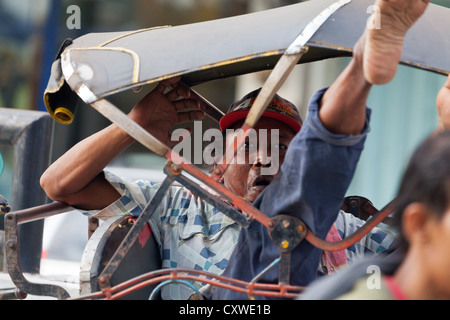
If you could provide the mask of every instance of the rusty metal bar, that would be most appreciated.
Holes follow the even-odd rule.
[[[212,196],[220,197],[247,214],[253,219],[256,220],[264,226],[268,228],[271,220],[270,218],[262,213],[250,203],[242,198],[236,195],[222,184],[206,174],[196,167],[188,163],[184,162],[183,158],[171,151],[166,154],[166,158],[170,161],[175,163],[180,169],[185,171],[203,183],[207,184],[210,191],[206,191]],[[211,190],[216,193],[217,194],[211,193]]]
[[[17,213],[13,212],[6,214],[4,224],[5,222],[5,241],[6,247],[5,249],[8,271],[13,282],[19,290],[28,294],[57,297],[59,299],[65,299],[71,297],[66,290],[60,286],[44,284],[32,283],[26,279],[23,273],[19,259],[20,245],[19,234],[19,230],[18,226],[23,223],[35,220],[31,214],[36,212],[36,216],[43,216],[42,207],[35,210],[31,209],[24,210]],[[53,214],[61,213],[63,207],[67,210],[67,206],[62,206],[59,202],[53,205],[54,209],[49,216]],[[49,206],[43,206],[47,208]]]
[[[215,106],[209,101],[187,85],[182,82],[179,82],[179,84],[189,89],[192,96],[196,97],[200,102],[200,110],[202,111],[208,116],[212,119],[217,122],[221,121],[220,120],[224,115],[224,114],[220,109]]]
[[[372,229],[381,222],[392,213],[392,209],[395,199],[392,201],[380,211],[373,215],[371,219],[367,221],[367,222],[351,235],[340,241],[335,242],[331,242],[323,240],[318,237],[308,228],[306,234],[305,239],[313,245],[318,248],[327,251],[337,251],[342,250],[349,247],[358,241],[362,238]]]
[[[122,261],[125,256],[137,239],[143,228],[148,222],[151,216],[163,200],[173,183],[173,177],[167,176],[152,199],[147,204],[138,218],[134,223],[131,229],[123,240],[118,248],[102,272],[98,279],[100,287],[103,290],[110,288],[110,279]]]
[[[169,147],[165,145],[147,131],[137,124],[130,118],[113,104],[103,98],[97,101],[92,103],[91,106],[104,116],[123,130],[150,150],[154,152],[158,155],[163,157],[170,149]]]
[[[209,203],[218,210],[232,219],[238,223],[241,227],[247,228],[252,220],[250,217],[240,212],[219,197],[211,195],[208,191],[203,188],[198,184],[194,182],[190,179],[181,174],[173,175],[169,172],[167,172],[168,168],[166,165],[165,170],[166,174],[173,177],[176,181],[180,183],[187,188],[194,194],[200,197],[204,200]]]
[[[10,212],[5,216],[12,215],[16,216],[17,224],[21,224],[39,220],[53,216],[59,214],[70,211],[75,210],[74,208],[69,205],[65,203],[56,201],[51,203],[33,207],[26,209],[14,211]]]
[[[129,280],[110,288],[107,293],[103,292],[96,292],[87,295],[74,298],[74,300],[107,298],[112,300],[120,298],[134,291],[153,284],[169,280],[178,279],[196,281],[227,289],[254,296],[260,296],[284,298],[296,298],[306,287],[280,284],[268,284],[248,282],[215,274],[202,270],[186,269],[170,268],[150,272],[139,276]]]
[[[279,273],[279,282],[281,285],[285,285],[289,284],[290,275],[291,253],[289,252],[283,252],[280,254]]]

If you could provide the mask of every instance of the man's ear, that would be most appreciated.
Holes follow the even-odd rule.
[[[408,242],[408,243],[413,244],[414,242],[421,243],[429,242],[430,236],[429,222],[433,219],[433,215],[425,204],[417,202],[414,202],[407,206],[403,212],[402,221],[402,228],[404,235]]]

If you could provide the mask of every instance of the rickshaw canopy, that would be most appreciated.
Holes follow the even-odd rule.
[[[51,116],[59,107],[68,108],[77,102],[76,94],[87,104],[118,92],[139,87],[168,78],[181,75],[184,82],[190,86],[204,82],[273,68],[283,53],[311,20],[336,0],[314,0],[264,11],[215,20],[176,26],[165,26],[122,32],[91,33],[65,42],[52,67],[52,71],[44,97],[46,106]],[[450,60],[447,55],[450,50],[450,9],[431,4],[426,12],[407,34],[401,64],[443,74],[450,73]],[[339,57],[351,56],[353,47],[365,28],[370,14],[377,9],[373,4],[373,0],[354,0],[343,6],[328,18],[307,43],[308,52],[303,55],[298,63],[304,63]],[[382,27],[382,21],[375,21],[374,28]],[[65,120],[56,118],[61,123]]]

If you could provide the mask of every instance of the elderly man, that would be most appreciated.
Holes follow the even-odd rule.
[[[389,82],[395,74],[406,32],[426,9],[428,1],[415,0],[379,1],[375,3],[380,7],[382,29],[367,30],[355,47],[353,59],[331,87],[320,91],[312,98],[307,118],[300,131],[300,120],[293,105],[277,96],[255,127],[256,134],[260,139],[262,130],[278,129],[279,172],[268,176],[261,173],[265,163],[264,158],[271,156],[257,145],[253,162],[233,160],[223,178],[224,185],[239,196],[245,198],[270,217],[280,214],[290,214],[301,219],[322,239],[331,234],[339,238],[339,224],[345,226],[349,216],[338,213],[354,171],[367,133],[370,110],[366,109],[366,101],[372,85]],[[249,281],[279,255],[265,229],[257,222],[253,222],[248,229],[240,229],[236,223],[200,199],[195,198],[186,189],[173,187],[170,192],[149,221],[154,235],[160,246],[163,267],[197,268]],[[143,181],[129,182],[102,170],[109,162],[133,142],[132,138],[113,124],[77,144],[48,168],[41,178],[41,185],[52,199],[66,202],[83,210],[101,210],[98,215],[139,214],[146,203],[156,192],[158,185]],[[190,99],[188,90],[177,85],[177,78],[161,82],[156,88],[134,107],[129,114],[130,118],[168,145],[174,145],[167,134],[173,124],[188,120],[200,120],[203,116],[194,99]],[[320,250],[303,241],[292,252],[290,280],[293,285],[306,285],[315,279],[322,254]],[[221,130],[239,128],[246,113],[239,107],[247,106],[248,97],[234,105],[221,122]],[[187,298],[194,292],[176,284],[164,288],[162,298],[183,299]],[[247,298],[232,291],[211,289],[205,286],[202,291],[206,298],[223,299]],[[278,275],[276,269],[264,275],[263,282],[276,282]],[[195,110],[180,113],[184,109]],[[283,107],[276,108],[280,101]],[[228,134],[227,141],[234,135]]]

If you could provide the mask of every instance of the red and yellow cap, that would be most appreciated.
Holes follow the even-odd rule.
[[[302,125],[302,119],[295,105],[292,103],[276,94],[263,113],[262,117],[272,118],[283,122],[292,128],[295,132],[299,131]],[[234,102],[230,107],[227,113],[220,119],[220,129],[223,131],[229,128],[238,121],[246,118],[248,113],[261,89],[260,88],[251,92],[238,101]]]

